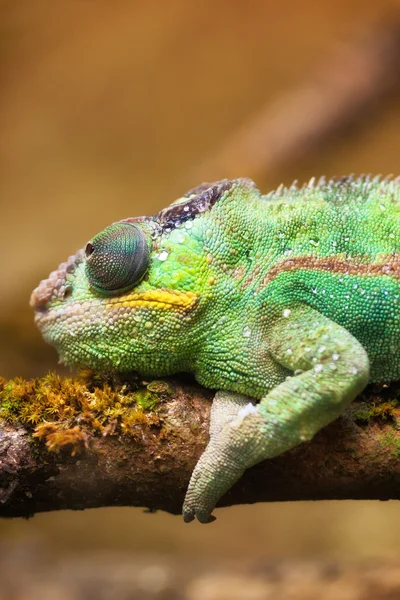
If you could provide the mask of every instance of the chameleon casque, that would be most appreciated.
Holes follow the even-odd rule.
[[[71,366],[87,366],[99,371],[138,371],[142,376],[159,377],[178,372],[192,372],[202,385],[217,390],[211,412],[210,441],[193,472],[183,507],[184,520],[207,522],[217,501],[250,466],[277,455],[314,436],[317,431],[339,416],[369,381],[400,380],[400,179],[363,177],[313,181],[301,188],[295,185],[262,195],[249,179],[226,180],[197,187],[153,217],[129,218],[107,227],[38,286],[30,299],[45,340],[56,347],[63,362]]]

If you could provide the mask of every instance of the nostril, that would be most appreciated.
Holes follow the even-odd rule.
[[[63,299],[65,300],[72,296],[72,286],[68,285],[70,286],[66,286],[65,291],[64,289]]]
[[[85,250],[85,254],[87,258],[90,257],[94,250],[94,247],[92,243],[90,242],[89,241],[86,245]]]

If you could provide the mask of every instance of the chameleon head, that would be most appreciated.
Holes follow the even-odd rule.
[[[87,243],[85,249],[79,251],[56,269],[32,293],[30,303],[35,310],[35,320],[46,341],[55,346],[59,353],[61,361],[71,366],[87,366],[94,369],[127,371],[132,370],[150,374],[154,372],[167,374],[174,370],[175,357],[183,353],[176,336],[176,329],[185,326],[190,320],[197,303],[197,295],[188,289],[164,285],[168,280],[162,270],[162,263],[155,258],[154,226],[150,220],[136,223],[132,219],[110,225]]]

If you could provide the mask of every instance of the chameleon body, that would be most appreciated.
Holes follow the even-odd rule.
[[[312,437],[321,428],[339,416],[368,382],[400,379],[400,182],[394,178],[349,177],[330,181],[322,179],[299,188],[295,185],[262,195],[249,179],[226,180],[197,187],[153,217],[130,218],[108,227],[37,286],[30,300],[45,339],[56,347],[62,360],[70,366],[88,366],[97,370],[137,371],[144,376],[163,376],[182,371],[192,372],[202,385],[217,390],[211,411],[210,440],[193,473],[183,508],[184,519],[207,522],[218,499],[237,481],[248,467],[279,454]]]

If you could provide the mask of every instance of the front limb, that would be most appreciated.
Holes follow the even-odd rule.
[[[212,511],[220,498],[242,475],[246,469],[261,461],[278,455],[306,440],[310,440],[316,432],[339,416],[350,402],[358,395],[369,381],[369,360],[366,352],[360,343],[348,331],[308,306],[301,305],[291,310],[285,309],[269,331],[268,338],[271,358],[295,374],[271,390],[256,406],[250,405],[243,407],[243,396],[232,394],[231,407],[235,400],[239,403],[236,417],[232,418],[232,411],[223,425],[213,423],[210,428],[215,432],[193,472],[183,507],[184,520],[188,522],[197,517],[200,522],[208,522]],[[221,409],[214,413],[221,416]]]

